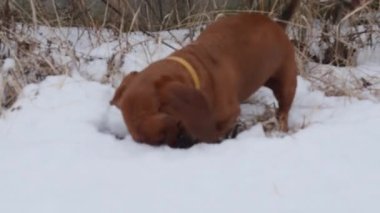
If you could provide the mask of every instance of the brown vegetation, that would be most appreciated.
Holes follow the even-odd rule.
[[[141,31],[156,39],[155,31],[185,28],[189,30],[188,37],[193,38],[200,27],[211,22],[220,15],[227,15],[245,11],[257,11],[265,13],[272,17],[276,17],[278,13],[287,2],[276,0],[93,0],[5,0],[0,3],[0,69],[7,58],[11,58],[16,62],[15,70],[0,70],[1,78],[0,87],[0,104],[4,107],[11,106],[20,90],[27,84],[37,82],[49,75],[68,74],[70,69],[66,64],[58,62],[53,58],[51,53],[55,47],[66,53],[76,63],[80,62],[72,47],[62,35],[60,40],[50,41],[43,46],[34,40],[32,35],[37,26],[65,27],[70,26],[81,26],[91,30],[108,29],[112,31],[116,37],[130,31]],[[290,26],[289,34],[298,50],[300,58],[303,63],[313,61],[313,62],[343,66],[355,65],[356,53],[359,48],[372,46],[380,40],[380,0],[348,0],[342,1],[330,0],[324,1],[302,0],[301,5]],[[104,39],[100,36],[96,42],[100,42]]]

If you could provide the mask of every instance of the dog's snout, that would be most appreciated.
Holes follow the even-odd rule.
[[[196,140],[192,138],[192,137],[187,134],[182,132],[177,137],[177,139],[174,147],[184,149],[192,147],[196,142]]]

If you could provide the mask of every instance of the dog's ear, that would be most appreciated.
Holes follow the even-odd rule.
[[[124,78],[119,86],[116,90],[113,98],[110,102],[110,105],[115,105],[117,106],[119,100],[123,93],[125,92],[129,85],[132,81],[138,74],[138,72],[136,71],[132,71],[126,76]]]
[[[182,83],[173,82],[166,85],[161,89],[160,94],[162,105],[162,111],[167,113],[179,119],[182,124],[187,132],[194,138],[202,140],[212,141],[216,141],[218,138],[215,120],[206,99],[202,93],[194,88],[181,84]]]

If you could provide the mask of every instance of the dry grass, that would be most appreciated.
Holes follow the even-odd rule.
[[[22,88],[26,85],[32,83],[36,83],[46,78],[45,76],[61,74],[66,72],[56,65],[54,60],[50,54],[50,50],[49,47],[43,51],[36,51],[37,49],[41,50],[41,44],[27,35],[23,29],[21,29],[14,32],[8,30],[4,31],[0,34],[1,52],[1,56],[0,65],[7,63],[14,66],[8,66],[4,65],[1,71],[1,75],[3,80],[2,88],[3,92],[2,106],[7,108],[12,105]]]
[[[378,6],[369,1],[355,8],[351,8],[345,4],[334,1],[328,1],[322,4],[316,2],[310,3],[309,7],[301,7],[301,12],[294,20],[294,29],[293,34],[295,44],[305,58],[311,61],[338,66],[352,66],[356,64],[356,54],[359,49],[368,46],[372,46],[379,41],[380,35],[380,23]]]
[[[22,88],[27,84],[39,82],[49,75],[70,75],[73,68],[78,70],[84,60],[91,60],[88,55],[82,54],[75,51],[74,44],[58,30],[56,38],[45,43],[35,39],[35,34],[40,26],[54,27],[58,29],[69,26],[81,26],[79,35],[83,37],[87,36],[95,46],[108,39],[100,32],[105,28],[112,32],[112,36],[119,39],[121,46],[123,45],[124,33],[137,30],[143,32],[153,39],[158,39],[154,30],[169,30],[181,28],[188,28],[187,38],[194,39],[203,26],[213,21],[220,15],[227,15],[247,11],[258,11],[275,18],[284,6],[284,1],[274,0],[243,0],[239,1],[217,0],[209,0],[205,1],[193,0],[183,1],[171,0],[159,1],[155,4],[148,0],[140,1],[140,4],[132,5],[128,0],[99,0],[101,10],[94,10],[93,5],[82,1],[69,1],[73,4],[61,9],[52,1],[27,0],[23,1],[13,0],[5,0],[0,5],[0,69],[4,63],[16,63],[12,69],[0,70],[0,111],[2,107],[7,108],[13,104]],[[326,1],[322,4],[318,1],[302,0],[300,8],[290,24],[289,34],[293,39],[299,57],[300,73],[311,80],[316,76],[310,74],[314,69],[303,70],[306,63],[315,62],[340,66],[355,66],[356,52],[361,48],[375,45],[380,39],[380,1],[367,1],[363,4],[354,8],[342,1]],[[119,73],[123,55],[131,49],[127,47],[121,47],[111,58],[107,58],[108,64],[108,73],[101,81],[106,84],[113,78],[120,78]],[[58,52],[66,57],[66,61],[62,61],[53,56]],[[339,91],[335,93],[344,95],[352,93]],[[174,49],[171,45],[162,41],[164,45]],[[179,44],[183,42],[172,36]],[[171,1],[175,4],[164,4]],[[318,82],[324,79],[313,79]],[[329,85],[333,82],[324,82]],[[45,2],[50,2],[47,6]]]

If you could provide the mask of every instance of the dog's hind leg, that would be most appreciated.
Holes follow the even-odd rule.
[[[277,114],[277,118],[279,123],[279,127],[280,131],[287,132],[288,130],[288,114],[292,104],[295,94],[297,83],[296,74],[296,70],[295,66],[290,66],[285,70],[281,70],[280,75],[273,78],[269,80],[266,84],[273,92],[278,102],[279,108]]]

